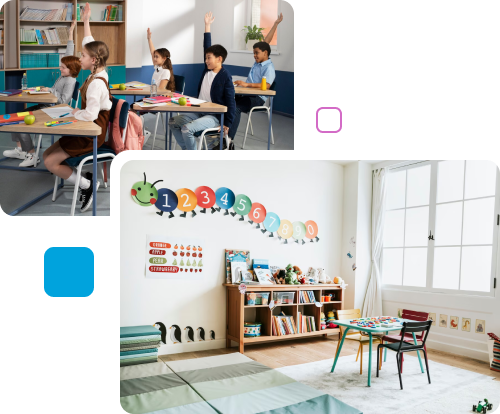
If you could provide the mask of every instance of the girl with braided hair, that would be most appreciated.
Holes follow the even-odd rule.
[[[109,91],[108,76],[105,70],[109,52],[107,45],[103,42],[93,40],[90,28],[90,16],[91,12],[89,3],[86,3],[82,18],[84,22],[84,36],[82,44],[82,51],[80,61],[82,69],[92,71],[80,89],[81,95],[81,109],[76,109],[71,112],[77,120],[94,122],[101,127],[102,131],[98,138],[97,146],[100,147],[104,144],[112,106],[112,97]],[[63,136],[57,142],[46,150],[43,155],[46,168],[57,176],[72,184],[79,186],[81,195],[81,212],[84,212],[90,208],[93,200],[93,179],[97,179],[90,172],[86,172],[86,179],[82,175],[78,183],[76,169],[72,168],[64,163],[67,158],[79,156],[93,152],[93,138],[87,137],[77,137]],[[96,188],[99,188],[99,181]]]

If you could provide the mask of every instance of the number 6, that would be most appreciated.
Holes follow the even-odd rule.
[[[255,219],[259,219],[260,215],[258,212],[259,209],[260,211],[260,208],[257,208],[255,209],[253,214]]]

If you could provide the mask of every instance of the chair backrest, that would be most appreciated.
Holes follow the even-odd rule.
[[[184,94],[185,86],[185,77],[180,75],[174,75],[176,91],[182,94]]]
[[[402,313],[402,317],[403,319],[407,319],[413,321],[427,321],[429,316],[429,313],[403,309]],[[422,333],[419,337],[419,335],[416,336],[418,340],[422,340],[421,339],[423,335],[423,331]],[[412,334],[407,332],[406,337],[410,337],[413,338]]]
[[[108,128],[108,136],[111,129],[111,125],[116,117],[114,116],[119,116],[119,120],[118,120],[120,128],[123,128],[122,138],[122,142],[126,141],[125,140],[128,121],[129,112],[130,108],[130,104],[126,101],[121,99],[122,105],[119,114],[116,114],[116,108],[120,99],[118,99],[113,96],[112,101],[112,107],[110,111],[110,118],[109,120],[110,124]]]
[[[80,84],[77,80],[74,87],[73,95],[72,93],[72,99],[74,102],[74,109],[78,108],[77,107],[80,94]]]
[[[410,322],[403,322],[403,327],[401,333],[401,340],[399,346],[400,350],[405,340],[408,333],[411,337],[415,333],[421,333],[421,345],[414,345],[415,348],[422,349],[424,348],[426,340],[433,321],[427,320],[426,321]]]
[[[351,309],[349,310],[338,310],[336,311],[338,320],[346,320],[357,319],[361,318],[361,313],[360,309]],[[346,334],[348,335],[352,334],[356,334],[360,331],[351,330]],[[345,329],[346,328],[339,325],[340,329],[341,336],[342,336]]]

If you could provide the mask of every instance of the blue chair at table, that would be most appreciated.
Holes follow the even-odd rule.
[[[124,143],[125,140],[126,132],[129,114],[130,105],[124,100],[119,114],[116,113],[116,107],[120,99],[113,97],[112,106],[110,113],[110,124],[107,133],[109,139],[109,133],[112,123],[117,115],[119,118],[119,124],[120,128],[123,128],[122,139]],[[71,167],[77,167],[77,183],[79,182],[81,175],[82,167],[89,165],[93,165],[93,152],[88,153],[77,157],[73,157],[66,159],[66,163]],[[105,144],[97,149],[97,163],[101,165],[101,174],[104,181],[104,172],[102,166],[102,164],[113,160],[116,155],[112,148]],[[73,195],[71,211],[71,216],[74,216],[79,185],[75,185]],[[58,181],[59,177],[56,176],[52,201],[55,201],[57,193]],[[97,176],[92,178],[96,180]],[[107,189],[107,185],[105,181],[105,186]]]
[[[174,75],[176,92],[181,93],[179,94],[184,94],[185,86],[185,77],[180,75]],[[160,112],[159,111],[156,115],[156,122],[155,129],[152,146],[151,149],[153,150],[154,148],[155,140],[157,132],[158,122],[160,118],[161,118],[164,129],[165,131],[165,125],[163,119]]]

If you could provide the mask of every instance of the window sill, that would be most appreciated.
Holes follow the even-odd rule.
[[[249,54],[253,55],[253,51],[243,50],[230,50],[230,53],[236,53]],[[280,55],[280,52],[272,50],[271,51],[271,58],[274,56]]]

